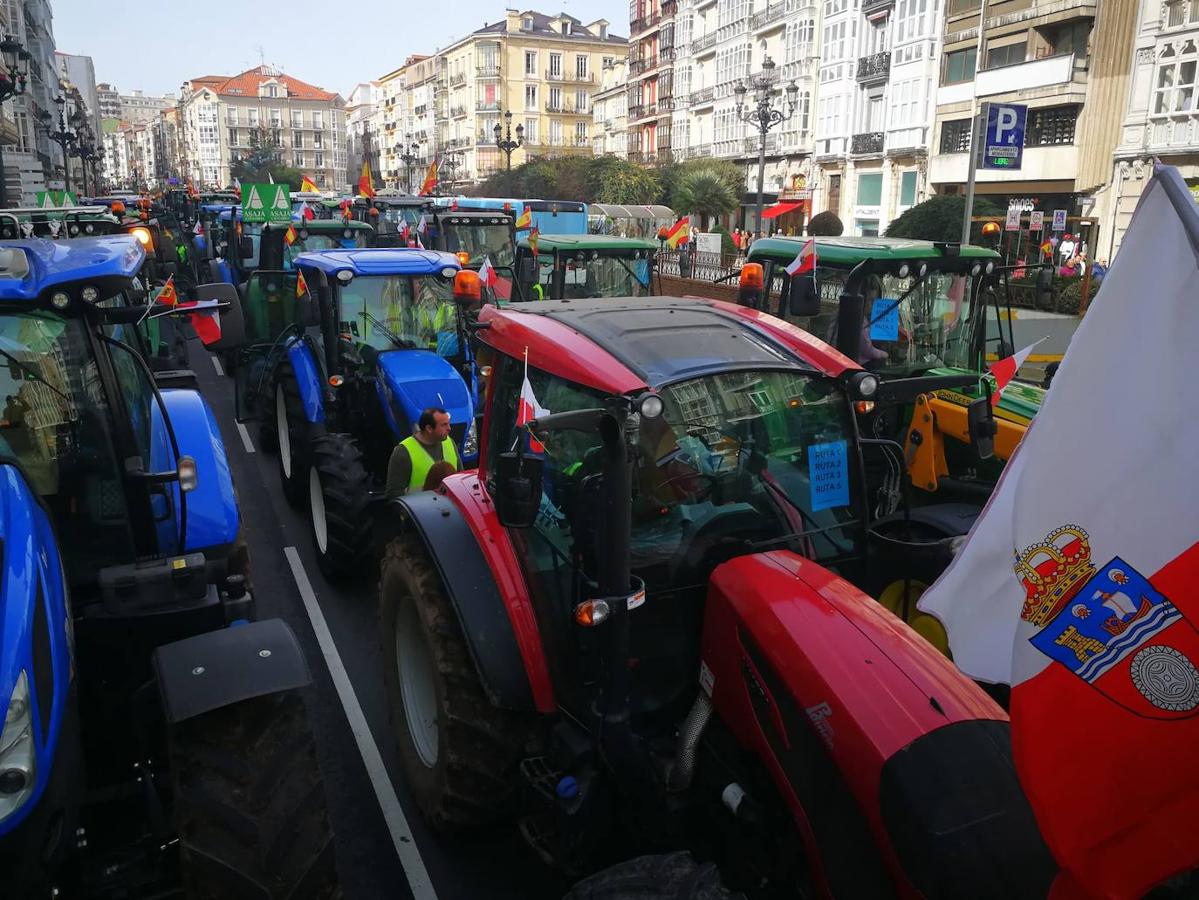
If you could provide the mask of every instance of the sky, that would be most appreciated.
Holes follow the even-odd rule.
[[[500,0],[443,0],[431,3],[409,0],[287,0],[278,3],[255,0],[51,0],[56,49],[93,57],[97,82],[109,82],[123,94],[139,88],[149,95],[178,92],[184,80],[210,74],[234,75],[265,62],[280,67],[289,75],[347,97],[356,84],[376,78],[400,66],[413,53],[430,54],[472,31],[504,18],[505,3]],[[628,0],[546,0],[529,8],[551,15],[564,11],[586,23],[605,17],[612,33],[628,37]]]

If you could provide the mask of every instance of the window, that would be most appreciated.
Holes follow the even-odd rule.
[[[988,49],[987,56],[987,68],[991,69],[1021,63],[1025,61],[1027,43],[1026,41]]]
[[[561,78],[562,74],[562,54],[552,53],[549,58],[549,77],[557,78]]]
[[[536,51],[525,51],[524,56],[524,70],[526,75],[531,76],[536,76],[537,72],[537,55]]]
[[[858,176],[857,206],[876,207],[881,205],[882,185],[882,173],[863,173]]]
[[[1080,109],[1077,105],[1063,106],[1029,110],[1025,134],[1025,146],[1069,145],[1074,143],[1075,128]]]
[[[256,108],[252,108],[248,110],[248,124],[252,127],[257,127],[259,123],[259,110]]]
[[[526,31],[532,31],[534,26],[533,25],[533,19],[530,17],[525,17],[522,21],[522,29]]]
[[[811,91],[801,91],[798,95],[795,111],[790,128],[805,132],[809,131],[810,115]]]
[[[1181,112],[1190,112],[1196,109],[1194,93],[1196,78],[1196,59],[1160,64],[1154,84],[1153,114],[1158,115]]]
[[[293,163],[296,168],[304,168],[304,154],[300,152],[296,152],[294,155],[294,159]]]
[[[525,85],[525,110],[533,110],[537,109],[537,85]]]
[[[319,168],[323,168],[325,164],[324,159],[324,154],[319,152],[315,154],[314,163],[315,167]]]
[[[895,28],[894,43],[897,44],[923,37],[928,19],[927,14],[929,0],[897,0],[895,15]]]
[[[575,112],[586,112],[588,108],[588,93],[584,90],[577,90],[575,96]]]
[[[312,112],[312,127],[318,130],[322,130],[324,126],[323,123],[323,113],[318,110]]]
[[[562,125],[561,121],[556,119],[550,121],[550,141],[551,145],[558,146],[562,145]]]
[[[227,124],[233,126],[238,125],[238,109],[230,105],[227,109]]]
[[[808,18],[803,20],[789,21],[786,26],[784,38],[785,56],[785,62],[797,62],[811,55],[811,45],[814,34],[815,23],[813,19]]]
[[[824,5],[824,15],[826,18],[846,10],[848,5],[848,0],[825,0]]]
[[[918,172],[914,170],[910,170],[901,172],[900,185],[899,208],[906,208],[915,205],[918,176]]]
[[[826,25],[823,31],[823,43],[822,62],[834,62],[846,58],[850,49],[849,42],[845,41],[849,22],[844,21],[831,25]]]
[[[889,112],[889,127],[895,128],[916,126],[923,123],[923,100],[925,95],[923,79],[911,79],[893,84],[888,100]]]
[[[318,131],[313,133],[313,148],[322,148],[323,144],[323,133]]]
[[[270,109],[270,125],[274,128],[280,128],[282,124],[282,114],[281,109]]]
[[[575,57],[576,63],[576,69],[575,74],[577,78],[583,80],[587,79],[589,70],[588,67],[588,57],[585,55],[578,55]]]
[[[292,144],[293,148],[303,148],[303,133],[297,131],[292,133]]]
[[[302,110],[292,110],[292,128],[303,128],[303,117]]]
[[[951,52],[946,55],[945,72],[942,83],[947,84],[962,83],[973,79],[976,71],[977,50],[976,46],[965,49]]]
[[[524,139],[527,144],[535,145],[539,143],[538,136],[538,119],[534,117],[525,118],[524,125]]]
[[[971,137],[971,122],[969,118],[955,120],[950,120],[942,123],[941,139],[939,152],[944,154],[951,153],[964,153],[970,151]]]
[[[239,142],[238,137],[238,129],[234,128],[230,128],[228,131],[228,142],[230,146],[237,146]]]
[[[560,88],[556,87],[551,87],[549,93],[549,100],[548,105],[551,110],[561,110],[562,106],[562,92]]]
[[[877,237],[879,234],[879,220],[875,219],[856,219],[856,225],[859,236],[870,237]]]
[[[603,68],[607,68],[614,65],[614,57],[606,56],[602,58],[602,64]]]

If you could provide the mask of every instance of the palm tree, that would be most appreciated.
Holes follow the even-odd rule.
[[[701,220],[701,230],[707,231],[709,218],[718,216],[733,211],[737,204],[736,195],[727,182],[714,172],[706,170],[700,170],[683,175],[677,186],[675,197],[675,209],[680,213],[693,213],[699,215]]]

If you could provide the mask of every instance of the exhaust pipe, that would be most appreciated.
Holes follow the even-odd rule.
[[[667,788],[673,792],[680,792],[689,788],[694,774],[697,747],[701,736],[710,718],[713,708],[712,702],[706,692],[700,690],[692,707],[680,728],[674,764],[668,777]]]

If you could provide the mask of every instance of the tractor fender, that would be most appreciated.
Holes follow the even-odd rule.
[[[935,821],[936,804],[926,796],[924,818],[910,812],[913,785],[932,790],[937,778],[927,763],[936,758],[936,749],[922,752],[918,778],[902,761],[914,748],[952,748],[1006,740],[1008,725],[1006,714],[953,664],[876,602],[821,566],[786,550],[736,558],[718,567],[711,578],[703,628],[701,681],[725,724],[762,763],[792,809],[816,869],[831,896],[890,896],[896,888],[919,879],[911,861],[927,864],[927,853],[898,846],[905,839],[924,850],[937,839],[943,852],[995,853],[988,869],[977,866],[972,884],[956,881],[952,890],[936,896],[971,896],[981,873],[1042,862],[1034,851],[1022,855],[1033,819],[1012,773],[1010,754],[982,755],[958,768],[978,767],[969,788],[960,777],[962,796],[945,820]],[[924,830],[915,838],[897,836],[893,823],[915,821]],[[883,813],[883,787],[894,807],[896,795],[908,802],[904,812]],[[952,732],[969,738],[944,741],[929,737]],[[994,791],[973,788],[994,783]]]
[[[52,779],[64,774],[53,766],[60,743],[63,739],[73,676],[72,649],[72,620],[63,566],[50,517],[32,482],[13,460],[0,457],[0,596],[3,613],[0,617],[0,723],[4,722],[19,677],[24,673],[29,697],[28,722],[31,729],[36,777],[33,791],[20,807],[0,823],[0,839],[13,830],[36,810]]]
[[[287,347],[287,358],[293,369],[306,417],[310,423],[325,423],[322,383],[317,364],[310,349],[304,341],[296,340]]]
[[[275,618],[211,631],[158,647],[154,651],[152,660],[165,717],[173,724],[246,700],[300,688],[311,683],[311,674],[293,631],[282,619]]]
[[[443,407],[450,415],[451,422],[457,424],[473,422],[474,409],[469,388],[453,366],[435,353],[424,350],[396,350],[380,353],[378,357],[379,388],[389,423],[399,440],[409,436],[423,410],[432,407]],[[408,431],[401,431],[401,422],[407,422],[410,427]]]
[[[482,685],[492,703],[503,708],[551,713],[555,708],[548,666],[524,583],[510,543],[474,472],[446,478],[446,492],[422,492],[406,495],[391,502],[387,509],[399,517],[401,528],[409,528],[419,535],[456,611]]]
[[[236,541],[240,524],[240,517],[231,469],[218,425],[212,410],[199,392],[185,389],[172,389],[161,392],[182,455],[191,456],[196,462],[198,479],[197,487],[186,496],[187,529],[185,549],[189,551],[228,546]],[[177,536],[181,510],[177,483],[175,490],[175,513],[172,525]],[[155,470],[171,468],[174,462],[154,460]],[[162,434],[165,430],[156,428],[156,433]]]

